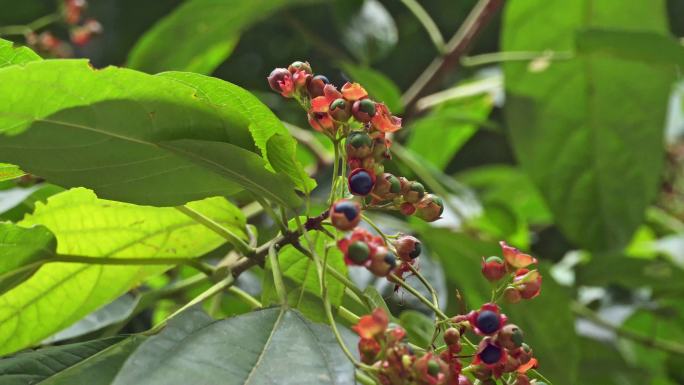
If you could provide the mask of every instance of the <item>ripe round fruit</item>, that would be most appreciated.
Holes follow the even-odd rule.
[[[350,260],[357,264],[363,264],[369,259],[370,255],[370,249],[368,245],[364,242],[360,241],[355,241],[349,245],[347,250],[348,256]]]
[[[503,353],[501,348],[493,344],[488,344],[478,355],[481,361],[489,365],[497,363],[501,358]]]
[[[484,310],[477,315],[476,322],[476,326],[482,333],[487,334],[491,334],[495,332],[499,329],[500,325],[500,320],[498,314],[492,311],[488,310]]]
[[[348,179],[349,187],[350,192],[355,195],[362,196],[368,195],[372,191],[374,184],[373,179],[370,173],[363,169],[355,169],[350,175]]]

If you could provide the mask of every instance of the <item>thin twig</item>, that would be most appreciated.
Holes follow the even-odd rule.
[[[434,21],[417,0],[401,0],[404,4],[414,15],[423,26],[424,27],[440,55],[445,53],[445,43],[442,35]]]
[[[459,29],[446,45],[446,54],[435,58],[430,64],[402,96],[402,101],[406,108],[406,112],[405,117],[411,116],[414,112],[415,102],[445,73],[454,66],[458,64],[461,56],[465,54],[470,47],[475,38],[484,28],[492,17],[501,6],[505,0],[480,0],[473,9]]]

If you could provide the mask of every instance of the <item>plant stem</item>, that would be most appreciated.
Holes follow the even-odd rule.
[[[359,317],[348,309],[342,306],[338,306],[338,314],[352,324],[356,324],[359,321],[360,317]]]
[[[255,196],[255,200],[261,205],[263,209],[266,213],[274,222],[279,228],[282,233],[287,232],[287,226],[279,216],[275,212],[269,203],[265,199]]]
[[[684,355],[684,345],[676,342],[666,341],[643,335],[630,330],[618,327],[603,319],[596,313],[587,307],[574,300],[571,304],[571,310],[578,316],[585,318],[598,326],[609,330],[615,333],[617,336],[628,339],[647,347],[679,355]]]
[[[215,268],[194,258],[170,257],[163,257],[157,258],[153,257],[145,258],[129,258],[97,257],[93,257],[58,254],[49,259],[39,262],[42,263],[59,262],[68,263],[78,263],[100,265],[186,265],[194,268],[208,276],[212,276],[214,272]]]
[[[417,291],[417,290],[408,284],[398,276],[392,273],[389,276],[393,282],[395,282],[413,295],[420,301],[433,310],[438,317],[444,320],[448,320],[450,318],[444,314],[439,307],[434,304]]]
[[[445,43],[442,35],[434,21],[417,0],[401,0],[404,4],[414,15],[423,26],[424,27],[440,55],[445,53]]]
[[[465,67],[469,67],[511,61],[530,61],[538,59],[557,60],[568,60],[573,58],[574,56],[572,52],[564,51],[553,51],[549,50],[542,52],[521,51],[509,52],[501,52],[489,53],[472,56],[466,56],[461,59],[461,64]]]
[[[262,308],[263,304],[253,296],[241,289],[236,286],[231,286],[228,290],[230,293],[234,294],[239,298],[245,303],[251,306],[252,310]]]
[[[283,306],[287,306],[287,295],[286,288],[284,283],[282,274],[274,245],[270,245],[268,254],[275,286],[276,292],[279,298],[280,304]]]
[[[225,278],[218,282],[186,304],[167,317],[166,319],[149,330],[144,334],[155,334],[167,324],[169,320],[191,307],[202,302],[207,299],[219,293],[234,283],[236,279],[231,275],[229,275]]]
[[[26,35],[49,25],[62,19],[62,15],[58,12],[46,15],[39,18],[26,25],[14,25],[10,26],[0,27],[0,36],[9,35]]]
[[[177,210],[183,213],[197,222],[203,225],[221,236],[234,246],[240,253],[248,257],[254,254],[254,250],[237,235],[217,222],[201,213],[187,206],[176,206]]]
[[[362,214],[362,219],[376,231],[383,239],[386,243],[390,243],[389,240],[382,230],[367,216],[364,214]]]
[[[402,101],[406,108],[406,118],[412,114],[416,102],[422,94],[446,72],[453,66],[458,64],[460,57],[468,50],[475,38],[484,28],[490,19],[503,3],[503,0],[479,0],[476,5],[453,37],[449,40],[445,47],[445,54],[435,58],[430,64],[402,96]]]
[[[337,196],[336,192],[337,188],[336,188],[338,180],[338,176],[340,159],[339,142],[334,140],[334,156],[333,171],[331,180],[332,180],[331,184],[330,197],[328,203],[330,205],[336,200]]]
[[[421,282],[430,293],[431,294],[433,303],[435,307],[439,308],[439,303],[436,291],[434,288],[424,276],[411,264],[407,263],[409,269]]]

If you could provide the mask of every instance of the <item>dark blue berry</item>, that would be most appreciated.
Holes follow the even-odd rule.
[[[320,80],[325,84],[329,84],[330,82],[328,78],[326,76],[322,75],[317,75],[313,77],[313,79]]]
[[[502,349],[497,346],[492,344],[488,344],[478,355],[481,361],[485,363],[490,365],[496,363],[501,359],[502,353]]]
[[[479,313],[476,320],[476,326],[482,333],[487,334],[491,334],[495,332],[499,329],[500,325],[500,320],[498,314],[492,311],[488,310],[484,310]]]
[[[343,213],[347,219],[347,220],[352,221],[359,215],[358,208],[353,202],[349,201],[344,201],[336,204],[335,207],[335,211]]]
[[[372,191],[373,187],[373,181],[371,176],[365,169],[360,171],[352,174],[349,178],[349,188],[351,193],[355,195],[359,195],[363,196],[367,195]]]

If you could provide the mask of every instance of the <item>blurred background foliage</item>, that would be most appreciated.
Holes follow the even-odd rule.
[[[270,91],[265,78],[271,70],[297,60],[308,60],[316,73],[326,74],[336,85],[354,79],[404,117],[404,130],[394,138],[398,145],[389,169],[422,180],[429,189],[449,197],[445,217],[434,226],[411,220],[406,224],[391,216],[374,216],[387,229],[411,229],[423,239],[430,258],[425,267],[450,314],[486,301],[491,289],[479,274],[480,257],[500,254],[496,241],[504,239],[540,258],[544,275],[543,293],[538,299],[504,309],[522,327],[541,362],[540,370],[556,384],[684,384],[684,83],[681,78],[684,67],[684,0],[509,0],[477,37],[470,50],[407,106],[406,92],[441,50],[405,1],[392,0],[165,0],[161,1],[93,0],[87,13],[101,22],[105,32],[74,52],[74,57],[88,57],[94,66],[126,66],[152,73],[173,70],[200,72],[224,79],[253,91],[290,126],[294,135],[309,144],[298,146],[298,155],[316,174],[320,186],[329,186],[330,168],[323,167],[330,158],[327,142],[307,129],[307,121],[298,107]],[[0,220],[19,220],[39,202],[62,189],[53,185],[19,186],[14,182],[1,182]],[[152,319],[162,319],[173,307],[173,301],[160,302],[154,311],[126,320],[136,301],[124,296],[100,311],[99,317],[109,322],[84,327],[89,332],[127,321],[126,330],[139,330]],[[455,34],[477,1],[427,0],[419,2],[445,40]],[[0,26],[26,24],[56,10],[54,0],[0,0]],[[424,309],[402,296],[387,302],[418,342],[426,335]],[[261,292],[260,272],[241,277],[240,287],[256,296]],[[213,306],[229,316],[250,310],[243,303],[227,299]],[[362,272],[350,271],[353,279],[363,285],[374,285]],[[392,288],[378,281],[375,286],[389,301]],[[158,276],[146,284],[159,288],[169,277]],[[301,310],[315,319],[317,306],[303,305]],[[290,284],[305,286],[306,278],[293,275]],[[82,333],[72,330],[55,339],[72,339]],[[256,215],[250,223],[258,224],[268,219]],[[66,31],[54,29],[56,35],[67,39]],[[326,197],[325,187],[318,187],[317,196]],[[263,299],[274,294],[265,286]],[[21,36],[7,36],[23,44]],[[183,268],[171,274],[189,274]],[[264,230],[259,238],[272,236]]]

